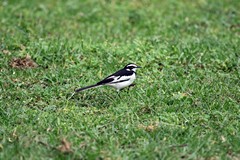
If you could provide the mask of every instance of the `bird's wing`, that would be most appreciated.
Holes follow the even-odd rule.
[[[108,77],[106,78],[96,84],[100,85],[103,85],[111,82],[114,81],[114,77]]]
[[[114,83],[123,82],[129,80],[129,76],[133,74],[133,72],[131,71],[127,71],[123,69],[121,70],[120,70],[107,77],[101,81],[96,84],[100,85],[112,83]]]
[[[115,79],[109,83],[111,84],[123,82],[130,80],[129,76],[117,76],[119,77],[115,77]]]

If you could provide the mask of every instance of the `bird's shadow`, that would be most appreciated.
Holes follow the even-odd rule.
[[[92,107],[103,108],[108,107],[112,104],[120,97],[118,93],[116,92],[110,91],[112,92],[108,92],[101,90],[100,92],[96,91],[89,91],[91,90],[83,92],[72,94],[71,97],[69,93],[68,98],[68,100],[74,102],[76,106],[83,107]]]

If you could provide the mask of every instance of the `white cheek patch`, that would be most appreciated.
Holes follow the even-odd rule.
[[[130,71],[130,69],[125,69],[128,71]]]

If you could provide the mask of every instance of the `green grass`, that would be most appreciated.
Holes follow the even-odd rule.
[[[0,159],[240,159],[240,18],[240,3],[236,0],[224,0],[220,1],[208,0],[161,0],[137,0],[129,1],[113,0],[89,1],[83,0],[55,1],[1,0],[0,5]],[[80,93],[68,101],[68,97],[76,88],[95,83],[130,62],[134,62],[143,67],[138,73],[137,85],[128,92],[122,91],[120,99],[114,89],[107,87],[97,88]],[[24,57],[29,54],[38,65],[38,68],[20,69],[12,68],[9,64],[13,58]],[[57,148],[64,137],[71,145],[70,153],[65,153]]]

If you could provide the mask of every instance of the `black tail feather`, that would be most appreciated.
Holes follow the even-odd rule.
[[[95,85],[91,85],[86,87],[80,88],[75,90],[75,92],[80,92],[84,90],[91,89],[89,88],[94,88],[100,86],[99,84],[93,84]]]

